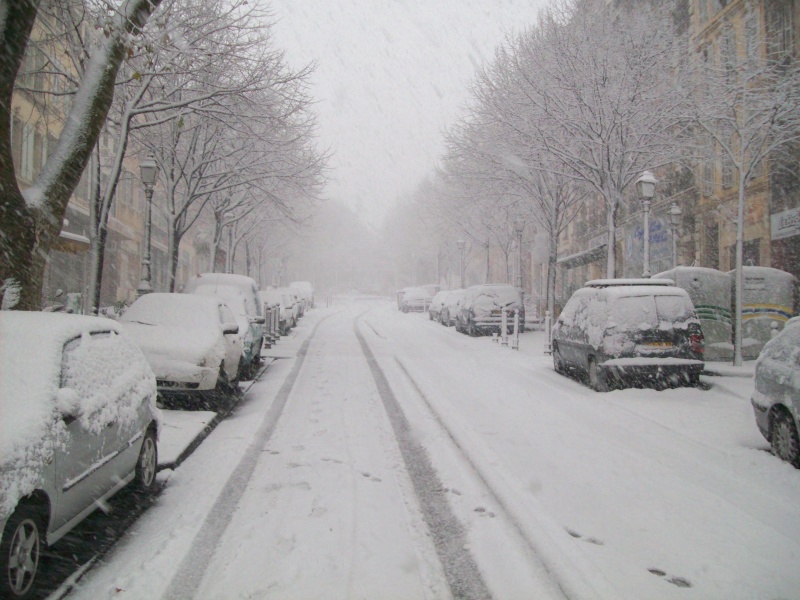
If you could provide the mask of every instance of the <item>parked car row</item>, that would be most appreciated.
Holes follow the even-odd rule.
[[[0,438],[0,598],[29,598],[36,594],[36,581],[45,547],[54,544],[122,488],[132,483],[141,494],[155,490],[161,415],[156,399],[178,398],[199,406],[229,407],[239,380],[252,377],[260,364],[265,322],[260,294],[253,278],[227,274],[202,274],[187,282],[186,293],[149,293],[139,298],[117,319],[61,313],[0,311]],[[302,300],[313,304],[313,289]]]

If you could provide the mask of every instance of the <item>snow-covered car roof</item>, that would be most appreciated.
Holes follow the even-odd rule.
[[[427,299],[431,298],[430,294],[426,289],[418,287],[413,288],[409,288],[405,293],[403,297],[403,301],[416,300]]]
[[[188,281],[186,285],[186,290],[190,292],[201,285],[223,285],[235,287],[246,291],[257,290],[257,285],[254,279],[244,275],[221,273],[204,273],[196,276]]]
[[[591,280],[587,282],[584,287],[600,288],[621,286],[675,286],[674,281],[665,278],[661,279],[648,279],[621,278],[617,279],[603,279]]]

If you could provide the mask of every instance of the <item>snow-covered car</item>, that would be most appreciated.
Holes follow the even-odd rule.
[[[243,275],[216,273],[205,273],[196,276],[188,281],[184,291],[189,294],[209,295],[227,299],[241,298],[244,302],[248,321],[248,331],[243,336],[241,372],[245,374],[255,371],[261,363],[260,353],[263,342],[263,328],[265,321],[258,295],[258,288],[254,279]]]
[[[450,292],[448,291],[440,291],[435,294],[430,303],[428,309],[429,319],[431,320],[440,321],[441,313],[445,301]]]
[[[574,371],[588,374],[589,386],[598,391],[606,391],[611,387],[625,387],[647,382],[696,385],[704,368],[703,356],[704,340],[699,319],[687,292],[666,279],[608,279],[591,281],[575,292],[566,304],[553,328],[552,342],[555,371],[563,374]]]
[[[756,423],[761,433],[771,445],[774,454],[800,469],[800,438],[798,434],[800,430],[800,316],[789,320],[782,331],[766,344],[756,363],[754,389],[751,401],[754,409]]]
[[[289,284],[289,287],[297,291],[300,296],[305,308],[314,308],[315,304],[314,295],[314,289],[311,283],[307,281],[295,281]]]
[[[425,312],[428,308],[432,299],[430,293],[423,288],[418,287],[406,289],[400,302],[400,310],[405,313],[412,312]]]
[[[450,291],[444,300],[440,315],[440,319],[439,320],[441,324],[449,327],[455,325],[459,304],[467,291],[461,289]]]
[[[156,473],[160,412],[156,407],[156,380],[141,351],[116,322],[107,319],[66,314],[1,311],[0,318],[0,498],[0,598],[27,598],[34,594],[45,548],[55,543],[123,487],[132,482],[143,492],[153,491]]]
[[[519,311],[519,318],[520,328],[525,324],[525,315],[522,297],[517,287],[507,284],[482,284],[468,288],[460,302],[456,313],[455,326],[457,331],[471,335],[500,332],[502,325],[502,315],[505,308],[507,319],[507,325],[509,333],[513,329],[514,310]]]
[[[192,395],[200,402],[206,401],[201,392],[214,390],[220,393],[228,393],[237,378],[242,346],[237,320],[225,301],[218,297],[175,293],[149,293],[138,298],[121,317],[119,322],[141,348],[156,376],[159,393]]]
[[[255,375],[260,364],[260,361],[248,360],[248,356],[258,352],[253,347],[254,342],[250,319],[244,298],[243,296],[238,296],[232,295],[225,299],[225,303],[233,314],[238,325],[238,335],[241,340],[242,355],[239,364],[237,379],[246,380],[252,379]]]

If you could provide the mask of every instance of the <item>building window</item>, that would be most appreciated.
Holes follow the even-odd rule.
[[[794,2],[791,0],[770,0],[765,7],[767,38],[768,40],[768,51],[771,57],[779,59],[783,56],[790,55],[793,49],[792,17],[794,10]]]
[[[707,22],[709,17],[708,6],[708,0],[698,0],[698,7],[699,23],[701,27]]]
[[[706,265],[710,268],[719,269],[719,227],[717,223],[714,223],[706,228],[706,237],[705,241],[706,251]]]
[[[743,242],[743,255],[742,266],[760,266],[760,238]],[[736,244],[734,244],[729,247],[730,269],[732,270],[736,268]]]
[[[757,9],[753,7],[749,7],[745,16],[744,25],[746,53],[748,59],[755,59],[759,58],[760,35]]]

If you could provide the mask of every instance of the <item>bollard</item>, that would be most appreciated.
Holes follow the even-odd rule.
[[[512,343],[512,350],[519,350],[520,319],[519,310],[515,308],[514,315],[514,325]]]
[[[270,333],[271,321],[272,317],[271,315],[272,309],[268,308],[266,304],[264,304],[264,308],[265,322],[263,330],[263,337],[262,335],[264,349],[270,349],[272,345],[272,341]]]
[[[504,306],[501,313],[502,314],[501,325],[501,345],[508,346],[508,315],[507,310]]]
[[[552,317],[550,311],[548,310],[545,317],[545,347],[544,354],[552,354]]]

